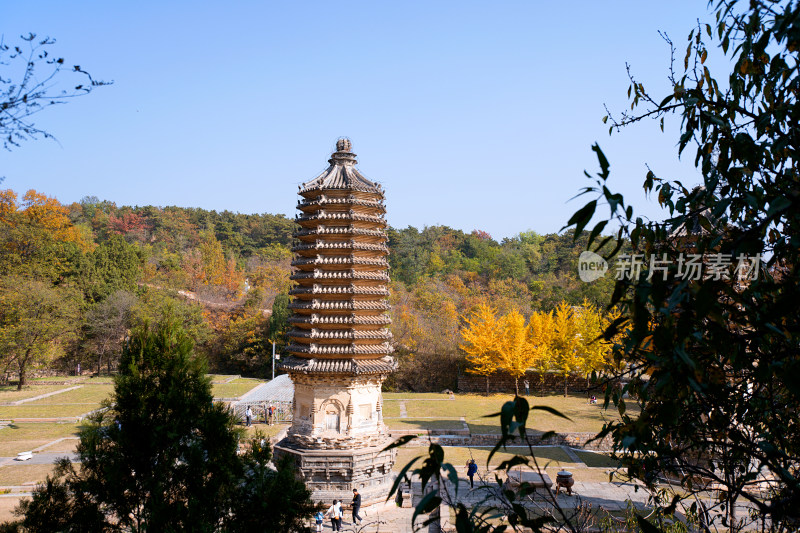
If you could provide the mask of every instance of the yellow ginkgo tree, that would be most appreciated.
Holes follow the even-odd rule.
[[[501,333],[495,309],[485,304],[479,304],[466,320],[467,326],[460,331],[464,342],[460,347],[466,354],[468,365],[466,371],[473,374],[485,376],[486,382],[486,394],[489,395],[489,377],[498,369],[498,349]]]
[[[588,376],[593,372],[602,370],[607,367],[609,363],[610,343],[600,338],[607,325],[603,315],[597,307],[585,300],[579,309],[573,310],[580,342],[579,351],[582,358],[580,371]]]
[[[515,393],[519,395],[518,379],[523,376],[529,368],[536,366],[538,360],[543,359],[547,352],[547,344],[541,342],[536,336],[538,332],[538,327],[534,328],[533,334],[530,327],[526,326],[524,316],[516,310],[513,310],[500,319],[501,329],[501,338],[498,351],[498,368],[508,373],[515,381]]]
[[[530,367],[537,371],[541,377],[550,369],[552,357],[552,350],[551,346],[554,333],[554,320],[551,312],[533,312],[528,322],[527,331],[528,343],[530,344],[532,352],[532,358]]]
[[[564,377],[564,396],[568,395],[568,380],[570,375],[583,369],[583,360],[581,349],[583,344],[582,333],[578,325],[576,310],[565,302],[563,302],[556,307],[553,317],[553,336],[551,344],[553,357],[552,364],[554,369]]]

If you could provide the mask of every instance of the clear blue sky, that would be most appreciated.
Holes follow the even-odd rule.
[[[688,155],[684,163],[677,162],[675,126],[662,135],[654,122],[610,137],[602,121],[604,102],[614,111],[627,106],[626,60],[646,85],[665,89],[669,52],[656,30],[666,30],[682,49],[697,18],[709,19],[705,1],[443,2],[359,2],[47,1],[3,2],[0,29],[7,43],[28,31],[57,38],[55,53],[114,85],[39,115],[37,125],[53,133],[60,141],[39,140],[0,155],[2,187],[22,191],[33,188],[69,203],[91,195],[123,205],[177,205],[251,213],[294,213],[297,186],[322,171],[339,135],[351,137],[362,173],[386,186],[389,223],[396,227],[444,224],[467,231],[478,228],[500,239],[530,229],[541,233],[559,230],[582,202],[566,202],[587,182],[582,171],[597,169],[591,145],[599,141],[612,163],[612,185],[635,201],[642,215],[660,216],[654,200],[645,200],[640,186],[648,163],[660,175],[694,183],[699,180]]]

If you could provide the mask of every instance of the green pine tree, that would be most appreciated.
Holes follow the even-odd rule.
[[[82,430],[78,452],[82,464],[79,469],[65,460],[60,463],[54,475],[34,492],[32,500],[21,504],[18,513],[23,516],[22,525],[29,531],[247,531],[257,526],[258,531],[304,531],[302,520],[310,515],[314,508],[304,484],[296,479],[291,465],[280,464],[277,472],[265,466],[271,455],[268,444],[260,441],[244,456],[237,456],[239,436],[234,416],[223,405],[214,403],[204,359],[193,356],[191,340],[171,313],[154,326],[145,325],[134,332],[123,354],[112,400],[107,411],[99,414]],[[245,506],[245,502],[260,502],[260,506]]]

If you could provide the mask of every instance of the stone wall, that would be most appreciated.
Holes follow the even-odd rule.
[[[599,440],[592,440],[596,434],[589,432],[573,432],[571,433],[559,433],[543,440],[540,435],[532,434],[528,436],[528,443],[533,446],[565,446],[596,451],[611,451],[612,441],[609,435]],[[497,434],[475,434],[467,435],[452,434],[448,435],[419,435],[405,446],[418,447],[426,447],[432,442],[444,446],[494,446],[501,436]],[[394,430],[389,433],[394,440],[403,435],[416,434],[412,431],[398,431]],[[508,442],[508,446],[516,446],[525,445],[520,438],[516,437]]]
[[[529,370],[524,377],[519,378],[519,392],[524,394],[524,379],[529,381],[531,394],[564,393],[564,377],[556,373],[541,373]],[[472,392],[481,393],[486,392],[486,377],[462,372],[458,377],[458,392]],[[514,379],[506,373],[498,372],[489,376],[489,393],[515,393]],[[569,392],[580,392],[585,393],[590,390],[599,397],[600,387],[591,383],[587,386],[587,380],[585,376],[573,375],[567,379]]]

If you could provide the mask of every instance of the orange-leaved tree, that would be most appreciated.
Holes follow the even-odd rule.
[[[498,349],[501,333],[495,310],[486,304],[481,303],[465,320],[467,326],[461,330],[461,335],[464,341],[459,347],[467,354],[466,358],[468,363],[467,372],[484,376],[486,380],[486,395],[489,395],[489,376],[498,369]]]
[[[76,252],[86,252],[94,247],[90,233],[74,225],[69,217],[69,211],[56,200],[30,189],[19,202],[14,190],[0,190],[0,263],[0,271],[7,273],[14,272],[41,279],[59,280],[71,266],[71,262]]]

